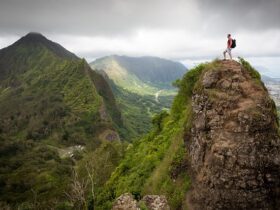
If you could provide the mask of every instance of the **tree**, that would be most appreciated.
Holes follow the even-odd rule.
[[[89,184],[88,179],[79,179],[78,175],[75,169],[73,167],[72,174],[72,175],[70,187],[70,192],[65,192],[66,196],[68,197],[69,201],[75,209],[80,210],[86,210],[87,208],[87,195],[86,197],[88,185]]]

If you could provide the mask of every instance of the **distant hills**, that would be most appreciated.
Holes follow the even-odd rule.
[[[280,83],[280,78],[271,77],[263,74],[261,75],[262,81],[266,82],[279,83]]]
[[[278,113],[279,115],[280,109],[280,78],[274,78],[264,75],[261,76],[263,82],[265,83],[266,87],[268,90],[276,105]]]
[[[90,64],[93,69],[104,71],[108,76],[112,80],[119,86],[125,89],[138,94],[143,95],[153,95],[159,90],[163,89],[162,93],[164,96],[164,90],[172,89],[172,82],[182,76],[186,72],[186,68],[183,64],[169,60],[156,57],[133,57],[113,55],[98,59]]]
[[[90,64],[93,69],[101,73],[106,78],[112,89],[116,98],[123,115],[124,122],[129,129],[130,136],[133,137],[141,135],[146,132],[151,128],[151,119],[154,114],[158,113],[163,109],[169,109],[171,105],[173,98],[177,92],[176,88],[172,86],[172,83],[183,75],[187,70],[185,66],[180,63],[169,60],[156,57],[144,56],[146,57],[133,57],[113,55],[97,59]]]

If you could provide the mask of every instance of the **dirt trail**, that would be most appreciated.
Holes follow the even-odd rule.
[[[164,90],[160,90],[156,92],[155,95],[155,100],[158,104],[159,102],[159,97],[160,93]]]

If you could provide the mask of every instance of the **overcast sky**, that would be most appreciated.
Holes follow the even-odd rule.
[[[147,55],[158,56],[183,62],[186,66],[191,66],[201,61],[221,57],[226,45],[226,35],[230,32],[237,41],[237,48],[233,50],[234,56],[241,56],[246,58],[261,69],[269,76],[280,77],[280,38],[280,0],[79,0],[0,0],[0,48],[7,46],[30,31],[40,32],[52,40],[59,43],[79,56],[84,57],[90,62],[98,57],[114,54],[137,56]]]

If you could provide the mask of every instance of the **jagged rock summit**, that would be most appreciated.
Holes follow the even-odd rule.
[[[185,141],[187,145],[189,156],[190,171],[192,182],[192,187],[187,196],[189,209],[199,210],[238,209],[279,209],[280,153],[280,143],[278,131],[279,128],[275,105],[259,77],[258,73],[254,71],[248,63],[241,63],[234,61],[215,61],[212,67],[203,72],[196,85],[192,99],[193,118],[191,132],[185,135]]]

